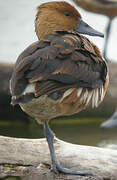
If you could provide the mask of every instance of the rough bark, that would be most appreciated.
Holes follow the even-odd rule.
[[[56,138],[54,141],[54,144],[57,156],[62,166],[68,168],[75,170],[88,172],[92,174],[92,175],[81,177],[82,176],[71,175],[55,174],[50,171],[50,157],[48,148],[47,143],[44,139],[21,139],[8,137],[0,136],[0,179],[9,176],[20,176],[24,180],[56,180],[54,179],[74,180],[78,179],[83,180],[117,180],[117,169],[116,171],[117,163],[117,151],[115,150],[105,149],[96,147],[77,145],[68,143],[60,140]]]

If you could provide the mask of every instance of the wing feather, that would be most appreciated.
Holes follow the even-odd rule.
[[[81,36],[77,36],[72,34],[69,34],[66,36],[59,34],[53,36],[49,35],[43,40],[34,43],[25,50],[23,52],[19,57],[14,68],[11,80],[11,94],[14,96],[20,96],[28,84],[35,83],[35,90],[34,94],[36,97],[40,96],[44,94],[49,94],[53,92],[59,91],[63,91],[70,88],[75,87],[99,88],[104,85],[107,73],[107,67],[105,62],[98,53],[96,55],[95,47],[93,47],[93,44],[89,43],[89,40],[85,39],[85,44],[87,41],[87,45],[83,46],[83,42],[81,40]],[[91,53],[86,49],[90,50],[91,47]],[[71,37],[75,36],[75,38]],[[93,51],[95,52],[93,55]]]

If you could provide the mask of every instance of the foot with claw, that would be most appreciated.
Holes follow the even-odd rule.
[[[86,172],[73,171],[69,169],[65,168],[63,168],[61,167],[57,158],[56,155],[53,143],[54,137],[53,133],[50,128],[47,122],[45,122],[44,125],[44,132],[46,139],[47,140],[50,152],[52,164],[51,169],[54,173],[59,173],[57,172],[61,173],[75,175],[79,175],[81,176],[92,175]]]

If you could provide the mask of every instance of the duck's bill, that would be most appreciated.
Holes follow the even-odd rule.
[[[93,36],[94,36],[104,37],[104,34],[100,32],[97,31],[91,27],[81,19],[80,20],[76,29],[74,30],[79,33],[88,35]]]

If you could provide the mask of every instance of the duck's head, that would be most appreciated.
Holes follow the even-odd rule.
[[[78,33],[85,34],[92,36],[97,36],[104,37],[104,35],[91,27],[86,23],[82,20],[82,18],[80,14],[73,6],[68,3],[64,1],[58,1],[60,2],[54,1],[56,2],[51,2],[45,3],[39,6],[35,22],[35,27],[36,33],[39,39],[42,39],[45,35],[54,33],[57,31],[73,31]]]

